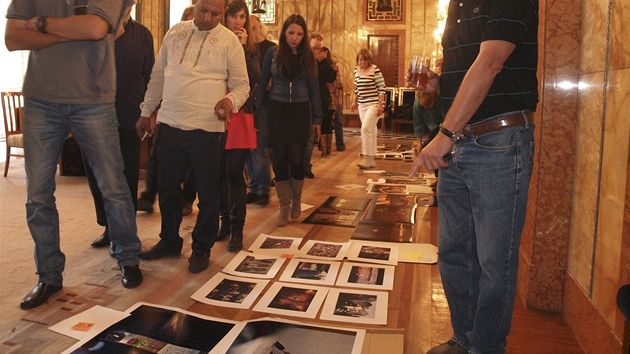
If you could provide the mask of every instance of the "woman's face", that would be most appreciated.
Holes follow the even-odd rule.
[[[230,30],[236,33],[240,33],[243,29],[245,25],[247,18],[246,14],[244,9],[241,10],[234,14],[228,15],[226,19],[226,27]]]
[[[254,37],[257,42],[261,42],[264,39],[262,35],[262,25],[254,20],[255,21],[251,21],[251,27],[252,33]]]
[[[297,48],[301,42],[304,36],[304,32],[301,26],[298,25],[294,23],[290,24],[285,32],[286,41],[290,48],[295,52],[297,51]]]
[[[358,66],[362,69],[366,69],[369,67],[369,63],[363,55],[359,55],[358,58]]]

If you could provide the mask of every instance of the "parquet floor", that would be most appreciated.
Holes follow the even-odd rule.
[[[23,169],[23,159],[13,159],[8,178],[0,178],[0,309],[0,353],[59,353],[76,342],[71,339],[47,330],[49,326],[95,305],[100,305],[121,311],[140,301],[176,307],[214,316],[239,320],[265,316],[254,311],[213,307],[190,300],[190,295],[227,264],[234,256],[226,251],[226,242],[218,242],[212,250],[211,265],[207,271],[194,275],[187,272],[187,259],[190,254],[190,233],[196,217],[196,206],[192,216],[183,219],[181,234],[185,239],[182,257],[141,263],[146,280],[139,288],[131,290],[122,288],[118,269],[105,250],[92,249],[88,244],[103,230],[95,224],[93,206],[85,178],[79,177],[57,177],[57,201],[60,212],[62,248],[67,257],[63,291],[40,308],[28,311],[19,310],[18,303],[37,281],[32,260],[32,241],[26,225],[24,205],[26,180]],[[404,354],[424,353],[433,346],[449,339],[452,334],[446,302],[437,265],[399,263],[396,269],[394,288],[390,293],[387,326],[366,326],[378,330],[404,331]],[[560,314],[539,312],[526,309],[518,300],[507,350],[509,354],[531,353],[584,353]],[[327,158],[319,158],[319,152],[315,148],[313,160],[315,179],[306,180],[302,202],[317,206],[330,196],[364,197],[364,189],[343,190],[335,186],[352,183],[365,184],[368,177],[356,167],[361,140],[356,133],[348,132],[346,138],[347,152],[335,152]],[[249,246],[260,233],[344,242],[351,237],[353,229],[300,223],[309,212],[282,228],[275,227],[279,204],[272,188],[271,203],[265,208],[249,205],[245,230],[245,247]],[[437,209],[424,207],[419,209],[414,241],[436,243]],[[138,233],[146,249],[157,242],[160,222],[159,209],[153,214],[138,213]],[[395,171],[408,171],[410,163],[379,160],[377,168]]]

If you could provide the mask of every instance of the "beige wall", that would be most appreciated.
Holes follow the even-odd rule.
[[[629,212],[628,159],[630,128],[630,46],[621,26],[622,20],[630,18],[630,0],[585,0],[579,3],[567,0],[543,0],[540,5],[541,25],[540,68],[541,88],[537,135],[538,161],[531,188],[528,218],[521,249],[521,268],[519,272],[519,293],[529,307],[562,312],[587,353],[620,353],[624,319],[616,305],[616,290],[630,280],[628,248],[630,229],[630,218],[623,218]]]
[[[414,55],[430,55],[436,48],[433,37],[433,31],[437,25],[437,0],[427,0],[426,5],[426,11],[424,2],[414,1],[403,1],[403,21],[395,22],[390,21],[381,23],[365,21],[366,1],[338,0],[298,0],[294,1],[284,1],[277,3],[277,26],[269,26],[276,35],[285,19],[292,14],[296,13],[305,17],[310,31],[320,33],[324,38],[324,43],[338,59],[344,86],[346,92],[353,91],[353,70],[356,65],[356,54],[360,48],[367,47],[367,35],[402,33],[401,51],[400,55],[401,59],[398,82],[404,83],[404,67]],[[427,20],[425,25],[425,11]]]

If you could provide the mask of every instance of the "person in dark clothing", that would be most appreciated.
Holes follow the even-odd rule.
[[[136,132],[135,125],[140,113],[139,106],[143,99],[150,76],[152,67],[155,60],[152,33],[144,26],[128,17],[124,26],[124,31],[117,39],[115,43],[117,81],[116,104],[116,114],[119,125],[118,130],[124,167],[124,172],[134,205],[137,206],[137,200],[139,173],[139,162],[141,141]],[[91,246],[97,248],[110,245],[110,255],[114,255],[115,247],[110,241],[104,202],[95,175],[84,157],[84,164],[89,187],[94,200],[98,224],[105,227],[104,232],[92,242]]]
[[[252,150],[249,157],[246,162],[245,167],[249,180],[249,190],[246,200],[247,204],[255,203],[261,206],[267,206],[269,202],[269,190],[271,181],[270,158],[268,147],[267,114],[267,105],[263,104],[257,106],[256,115],[257,130],[256,134],[257,140],[257,145],[256,149]],[[260,66],[262,67],[264,57],[268,50],[276,45],[271,41],[266,38],[266,29],[257,15],[250,15],[252,33],[257,44],[260,57]]]
[[[247,188],[243,174],[244,167],[252,149],[256,148],[256,133],[254,129],[254,91],[259,78],[260,64],[258,49],[252,34],[248,6],[243,0],[230,0],[225,13],[224,25],[238,37],[245,53],[247,69],[250,87],[250,96],[239,112],[232,115],[230,119],[226,124],[227,140],[221,168],[221,199],[222,209],[220,213],[221,223],[216,240],[222,240],[229,237],[228,252],[239,252],[243,247],[243,231],[246,214],[246,196]]]
[[[321,103],[321,107],[323,115],[320,140],[321,148],[322,152],[321,157],[329,156],[332,142],[332,118],[335,111],[331,109],[332,103],[332,97],[327,84],[335,82],[337,76],[337,72],[333,68],[330,60],[325,52],[321,50],[323,45],[323,39],[321,35],[317,34],[311,36],[310,44],[313,51],[318,62],[318,74],[320,94]]]
[[[438,264],[446,297],[450,310],[453,335],[449,341],[429,350],[426,354],[461,353],[483,353],[502,354],[506,352],[507,339],[511,326],[517,284],[520,240],[527,212],[528,191],[534,160],[534,128],[532,120],[538,99],[538,84],[537,80],[539,9],[538,0],[516,0],[508,2],[474,0],[449,7],[442,43],[444,56],[441,77],[431,71],[424,92],[440,91],[445,117],[435,138],[421,150],[411,170],[411,176],[422,166],[431,171],[439,168],[437,195],[439,204],[438,237],[439,256]]]
[[[276,188],[280,204],[280,211],[277,222],[277,226],[286,226],[290,215],[292,219],[297,219],[301,213],[301,195],[305,176],[304,165],[304,151],[312,131],[318,136],[321,126],[322,117],[316,61],[314,54],[308,43],[306,20],[300,15],[290,15],[284,23],[280,35],[279,44],[275,50],[271,49],[266,53],[256,91],[257,105],[268,104],[269,113],[268,128],[269,143],[273,152],[273,166],[276,178]],[[267,87],[271,81],[271,87],[267,95]]]

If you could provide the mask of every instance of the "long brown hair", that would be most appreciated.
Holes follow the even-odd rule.
[[[223,23],[227,25],[227,16],[234,15],[242,10],[245,12],[246,20],[244,27],[247,33],[247,41],[246,46],[249,51],[253,53],[257,51],[256,41],[252,33],[249,12],[248,7],[244,0],[231,0],[228,4],[224,15],[224,19]]]
[[[298,54],[302,54],[302,60],[309,79],[316,78],[317,76],[317,66],[314,54],[310,46],[306,21],[301,15],[293,14],[287,18],[284,23],[280,34],[278,48],[275,54],[276,65],[278,65],[278,68],[283,65],[290,68],[291,64],[291,59],[292,53],[286,38],[286,31],[291,24],[295,24],[303,28],[304,35],[300,43],[297,48]]]

